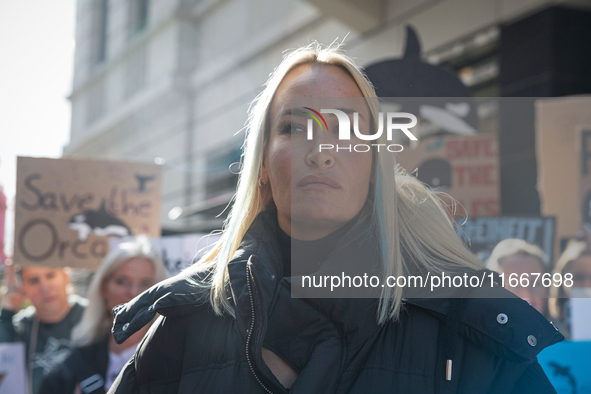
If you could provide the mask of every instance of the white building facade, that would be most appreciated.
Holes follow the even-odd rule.
[[[221,220],[214,217],[223,209],[235,187],[236,177],[228,167],[239,159],[248,106],[261,90],[269,75],[282,59],[284,50],[301,46],[316,40],[325,44],[345,38],[347,53],[363,66],[401,55],[404,48],[406,24],[412,25],[419,34],[425,61],[454,68],[467,85],[474,86],[478,95],[497,95],[498,62],[494,49],[498,39],[500,26],[556,4],[578,7],[590,5],[585,1],[514,0],[91,0],[78,0],[74,84],[71,96],[72,106],[71,142],[64,150],[64,156],[155,162],[163,165],[162,224],[165,233],[209,230],[221,227]],[[482,54],[469,67],[455,60],[468,57],[469,53]]]

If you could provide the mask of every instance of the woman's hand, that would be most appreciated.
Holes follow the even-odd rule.
[[[15,270],[11,260],[7,259],[4,264],[5,268],[5,274],[3,282],[1,307],[4,309],[15,312],[19,309],[22,304],[24,297],[22,287],[18,285],[16,278]]]

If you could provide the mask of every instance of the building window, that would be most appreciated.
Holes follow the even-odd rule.
[[[101,77],[91,83],[86,91],[86,121],[87,125],[93,124],[95,122],[103,116],[105,112],[105,77]]]
[[[471,89],[475,97],[497,97],[499,93],[499,56],[498,58],[500,32],[498,27],[494,26],[482,30],[465,38],[433,51],[425,56],[429,63],[441,66],[458,75],[462,82]]]
[[[93,5],[92,29],[93,55],[93,64],[101,64],[107,58],[108,26],[108,19],[109,7],[108,0],[94,0]]]
[[[124,97],[128,99],[144,88],[146,83],[147,63],[147,52],[148,46],[146,42],[142,42],[137,45],[133,45],[134,48],[128,52],[124,62],[125,77],[124,90]]]
[[[141,32],[146,28],[148,19],[149,4],[149,0],[129,0],[129,12],[128,16],[129,26],[129,33],[130,37],[131,37]]]

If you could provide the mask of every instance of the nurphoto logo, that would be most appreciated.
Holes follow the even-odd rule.
[[[418,140],[410,131],[417,123],[417,119],[415,115],[405,112],[388,112],[385,114],[379,111],[378,118],[378,126],[375,134],[364,134],[359,129],[359,113],[342,109],[321,109],[320,112],[308,107],[303,107],[303,113],[312,117],[307,122],[307,140],[313,140],[313,125],[315,121],[322,130],[328,129],[327,122],[322,114],[332,114],[336,116],[338,121],[339,139],[344,141],[351,140],[351,128],[350,119],[347,112],[353,113],[353,132],[358,139],[365,141],[374,141],[381,137],[384,131],[384,117],[386,120],[386,130],[387,140],[391,142],[395,130],[401,130],[409,139],[414,141]],[[373,146],[379,151],[382,146],[390,152],[402,152],[403,146],[399,144],[360,144],[344,146],[329,144],[319,144],[319,151],[326,150],[336,149],[337,152],[342,150],[360,152],[368,152]],[[403,119],[407,119],[411,121],[404,123],[398,123]]]

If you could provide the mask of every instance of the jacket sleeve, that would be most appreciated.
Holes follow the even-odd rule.
[[[14,327],[13,320],[15,313],[11,311],[5,309],[1,309],[0,316],[0,342],[13,342],[21,340]]]
[[[119,374],[115,381],[113,383],[107,394],[139,394],[139,387],[137,386],[135,370],[135,354],[127,363]]]
[[[518,381],[512,392],[514,394],[556,394],[556,391],[542,369],[538,362],[534,362],[528,367],[521,376]]]

